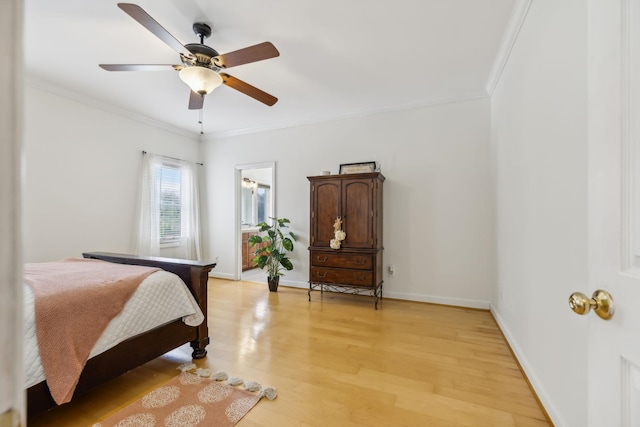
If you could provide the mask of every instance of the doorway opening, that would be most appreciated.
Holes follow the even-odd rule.
[[[236,189],[237,193],[236,224],[238,243],[236,278],[240,280],[261,281],[266,277],[264,272],[252,262],[255,249],[250,247],[248,240],[252,235],[259,234],[257,225],[262,222],[271,223],[270,218],[275,216],[275,162],[236,166]]]

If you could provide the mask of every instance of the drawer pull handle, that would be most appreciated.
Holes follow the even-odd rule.
[[[358,265],[364,265],[365,263],[365,259],[363,258],[359,258],[359,257],[355,259],[355,264]]]
[[[366,277],[366,275],[361,275],[360,277],[359,275],[359,280],[361,281],[365,281]]]
[[[327,261],[327,257],[325,256],[321,258],[320,256],[317,256],[317,261],[321,263],[323,263]]]
[[[326,272],[318,272],[318,276],[321,278],[325,278],[326,276]]]

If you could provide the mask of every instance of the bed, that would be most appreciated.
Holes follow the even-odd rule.
[[[196,326],[188,326],[181,317],[127,339],[99,354],[92,356],[84,366],[73,395],[75,397],[84,393],[103,383],[189,342],[193,350],[192,357],[199,360],[207,355],[206,347],[209,343],[207,320],[207,287],[208,273],[215,267],[215,263],[204,263],[195,261],[166,258],[137,256],[103,252],[88,252],[82,254],[85,259],[99,260],[119,264],[134,265],[158,268],[176,275],[187,285],[205,319]],[[56,406],[46,382],[42,381],[27,387],[27,413],[31,416]]]

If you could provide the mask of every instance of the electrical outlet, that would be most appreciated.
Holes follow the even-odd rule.
[[[389,277],[395,277],[395,266],[393,265],[389,265],[388,268],[388,273]]]

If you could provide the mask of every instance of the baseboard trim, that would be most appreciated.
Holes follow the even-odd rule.
[[[460,307],[489,310],[491,304],[487,301],[475,300],[460,298],[442,297],[429,295],[397,292],[389,292],[385,290],[383,284],[383,298],[421,302]]]
[[[528,384],[534,397],[537,401],[548,423],[552,426],[563,426],[567,425],[557,411],[541,383],[535,374],[530,363],[520,348],[517,344],[515,339],[502,319],[493,306],[489,309],[492,316],[503,336],[513,356],[516,361],[525,380]]]
[[[221,273],[213,272],[213,271],[209,273],[209,277],[217,278],[222,279],[231,280],[235,280],[235,277],[231,274],[225,273]]]
[[[487,301],[474,300],[459,298],[439,297],[429,295],[386,291],[383,284],[383,299],[385,298],[417,302],[421,302],[460,307],[489,310],[491,304]],[[291,281],[284,281],[281,277],[280,285],[285,286],[306,289],[310,288],[307,282]]]

